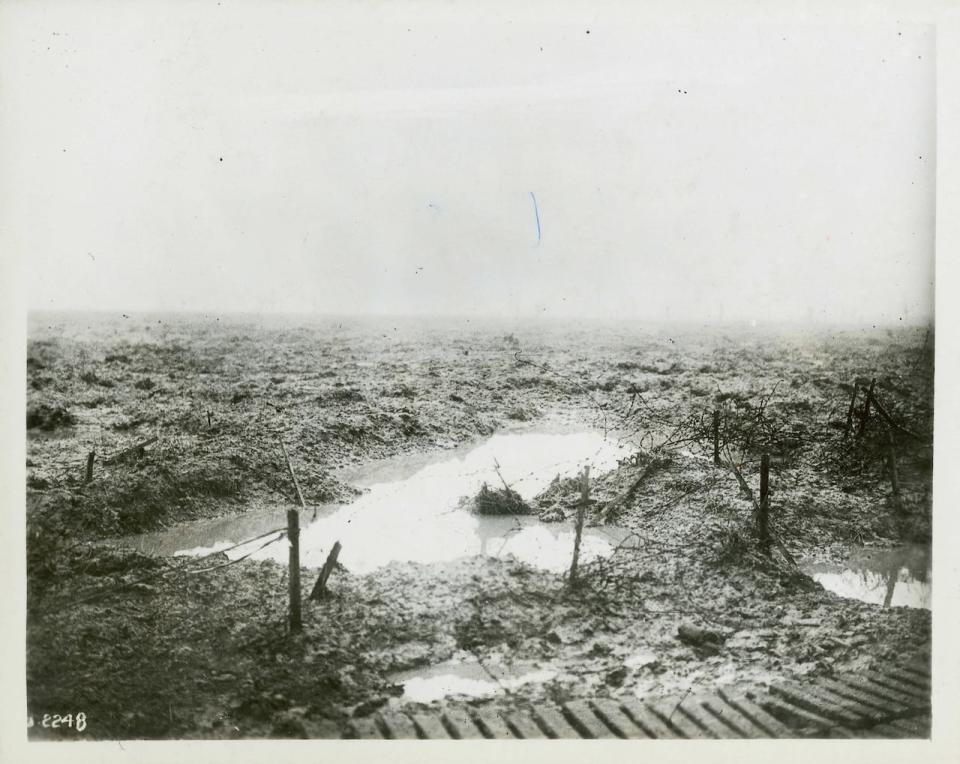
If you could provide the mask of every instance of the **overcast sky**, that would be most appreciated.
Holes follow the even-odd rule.
[[[6,9],[8,28],[5,104],[10,240],[27,261],[28,302],[32,309],[79,309],[477,314],[702,319],[918,321],[931,314],[935,215],[935,42],[932,28],[889,17],[872,23],[725,20],[673,23],[586,5],[474,5],[336,2],[213,2],[20,3]]]

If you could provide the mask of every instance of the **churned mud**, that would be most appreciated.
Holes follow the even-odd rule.
[[[814,334],[666,327],[406,321],[245,321],[240,318],[32,316],[27,363],[28,700],[31,717],[84,712],[89,738],[340,736],[348,718],[403,704],[462,702],[519,706],[582,696],[673,693],[722,685],[758,686],[782,676],[823,675],[910,657],[930,646],[930,613],[902,587],[918,577],[929,587],[924,562],[905,562],[896,551],[905,541],[922,550],[929,541],[932,410],[932,337],[919,330],[824,331]],[[309,509],[302,512],[304,631],[287,634],[286,541],[270,534],[296,500],[279,442],[283,439]],[[505,484],[531,509],[524,515],[485,514],[459,500]],[[585,464],[591,465],[583,553],[574,583],[568,571]],[[771,457],[771,542],[758,540],[759,459]],[[324,599],[305,600],[333,540],[344,546]],[[866,585],[826,588],[814,578],[860,570]],[[885,414],[860,419],[870,382]],[[158,440],[108,465],[107,459],[153,437]],[[719,461],[713,462],[713,412],[719,417]],[[34,725],[36,738],[78,735]],[[855,384],[860,388],[850,430],[845,427]],[[575,447],[551,460],[562,434]],[[89,452],[94,452],[92,481],[84,482]]]

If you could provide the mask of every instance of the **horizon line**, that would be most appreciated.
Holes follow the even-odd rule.
[[[710,317],[687,318],[639,316],[585,315],[528,315],[433,313],[360,313],[284,310],[268,311],[188,309],[147,309],[27,308],[27,318],[38,315],[75,314],[136,317],[150,316],[217,317],[231,317],[339,319],[429,320],[433,319],[467,321],[577,322],[688,325],[714,324],[719,325],[744,325],[749,327],[772,326],[839,326],[876,328],[936,326],[935,314],[919,319],[897,319],[786,318]]]

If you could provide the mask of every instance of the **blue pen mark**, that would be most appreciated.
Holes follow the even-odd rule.
[[[537,203],[534,192],[530,191],[530,195],[533,202],[534,209],[537,228],[537,241],[539,245],[541,238],[541,226],[538,206]]]

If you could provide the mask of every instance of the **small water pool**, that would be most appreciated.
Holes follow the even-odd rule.
[[[504,479],[528,501],[544,489],[557,474],[572,475],[588,464],[594,472],[613,468],[630,450],[615,440],[595,431],[567,432],[516,431],[497,434],[476,445],[432,455],[404,456],[376,463],[346,477],[368,491],[350,504],[319,507],[314,519],[311,511],[301,512],[301,564],[319,568],[334,542],[341,541],[340,562],[354,573],[368,573],[392,561],[441,562],[474,555],[513,556],[532,565],[560,573],[569,566],[574,534],[571,523],[542,523],[532,516],[478,516],[457,505],[462,496],[473,496],[483,483],[500,486],[496,463]],[[285,524],[283,509],[189,525],[177,529],[138,537],[134,545],[144,553],[204,555]],[[608,554],[628,535],[626,531],[608,526],[584,529],[580,559],[585,562]],[[280,542],[257,551],[263,540],[226,552],[231,559],[251,553],[253,558],[287,562],[287,544]]]
[[[450,696],[486,697],[500,694],[528,683],[544,683],[555,678],[557,673],[528,662],[514,663],[507,665],[489,662],[482,665],[475,661],[463,662],[450,661],[425,668],[397,673],[390,677],[394,683],[404,685],[402,701],[428,703]]]
[[[886,549],[865,548],[854,551],[843,563],[801,562],[802,570],[831,591],[841,596],[888,607],[906,607],[930,609],[931,587],[931,561],[930,548],[925,545],[910,544]]]

